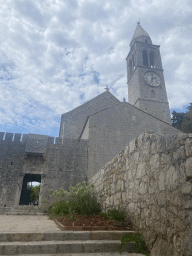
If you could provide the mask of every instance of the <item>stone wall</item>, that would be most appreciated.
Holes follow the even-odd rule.
[[[64,138],[78,139],[81,134],[83,128],[85,124],[87,117],[92,114],[119,103],[119,100],[112,95],[109,91],[105,91],[105,92],[99,95],[91,100],[76,108],[62,115],[61,118],[60,130],[59,137]]]
[[[41,179],[40,202],[48,196],[50,189],[57,189],[60,187],[67,189],[71,186],[75,185],[79,182],[86,180],[87,164],[87,140],[64,139],[63,142],[59,137],[55,138],[42,135],[24,135],[21,138],[21,134],[13,134],[9,133],[4,136],[4,133],[0,133],[0,207],[17,207],[19,204],[23,181],[25,174],[41,175]]]
[[[192,135],[168,135],[163,137],[158,135],[148,133],[144,133],[134,140],[115,157],[88,182],[94,183],[96,192],[104,210],[115,207],[124,209],[131,220],[135,228],[142,233],[151,251],[152,256],[179,256],[183,255],[192,256],[192,158]]]
[[[89,116],[89,129],[88,168],[88,179],[92,178],[97,172],[101,168],[114,157],[126,146],[135,138],[146,131],[153,130],[154,133],[161,135],[172,134],[177,134],[181,132],[172,126],[148,114],[141,110],[126,102],[123,102],[116,105],[94,114]]]

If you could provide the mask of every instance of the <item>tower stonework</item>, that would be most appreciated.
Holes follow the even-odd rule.
[[[166,122],[167,123],[171,124],[171,120],[169,106],[165,85],[159,45],[153,45],[151,39],[148,34],[140,25],[140,23],[138,23],[134,34],[130,44],[130,51],[126,59],[127,63],[127,73],[128,93],[128,97],[129,103],[142,110]]]

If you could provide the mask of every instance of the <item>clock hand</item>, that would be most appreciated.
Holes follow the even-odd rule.
[[[153,72],[151,75],[151,82],[152,82],[154,78],[153,77]]]

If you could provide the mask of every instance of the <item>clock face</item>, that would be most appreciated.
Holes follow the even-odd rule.
[[[144,78],[147,83],[152,86],[159,86],[160,84],[160,79],[159,75],[154,72],[150,71],[149,71],[144,74]]]

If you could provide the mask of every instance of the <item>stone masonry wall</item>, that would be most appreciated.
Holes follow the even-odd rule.
[[[57,137],[56,139],[52,137],[41,135],[23,135],[21,140],[21,134],[15,134],[13,138],[13,133],[6,133],[5,138],[4,137],[4,133],[0,133],[0,208],[5,206],[8,207],[17,207],[19,204],[23,181],[25,174],[36,174],[41,175],[41,185],[39,203],[48,196],[50,189],[57,189],[61,187],[65,189],[75,185],[79,182],[86,180],[87,164],[87,140],[64,139],[63,141]],[[0,213],[1,215],[1,208]]]
[[[64,138],[78,139],[81,134],[83,127],[85,124],[87,117],[88,116],[94,113],[119,103],[119,100],[114,97],[109,91],[105,91],[105,92],[99,95],[91,100],[76,108],[71,111],[66,113],[62,115],[61,120],[59,137]]]
[[[88,161],[88,179],[92,178],[102,167],[114,157],[126,146],[135,138],[146,131],[152,130],[156,134],[162,135],[171,134],[177,134],[181,132],[172,126],[150,115],[126,102],[123,102],[114,106],[89,116],[89,143],[88,152],[89,156]]]
[[[89,182],[94,183],[96,192],[104,210],[114,208],[124,209],[131,220],[135,228],[142,233],[151,251],[151,256],[179,256],[183,255],[192,256],[192,158],[192,135],[172,135],[162,136],[148,133],[144,133],[130,142],[128,146],[124,149],[98,172]]]

